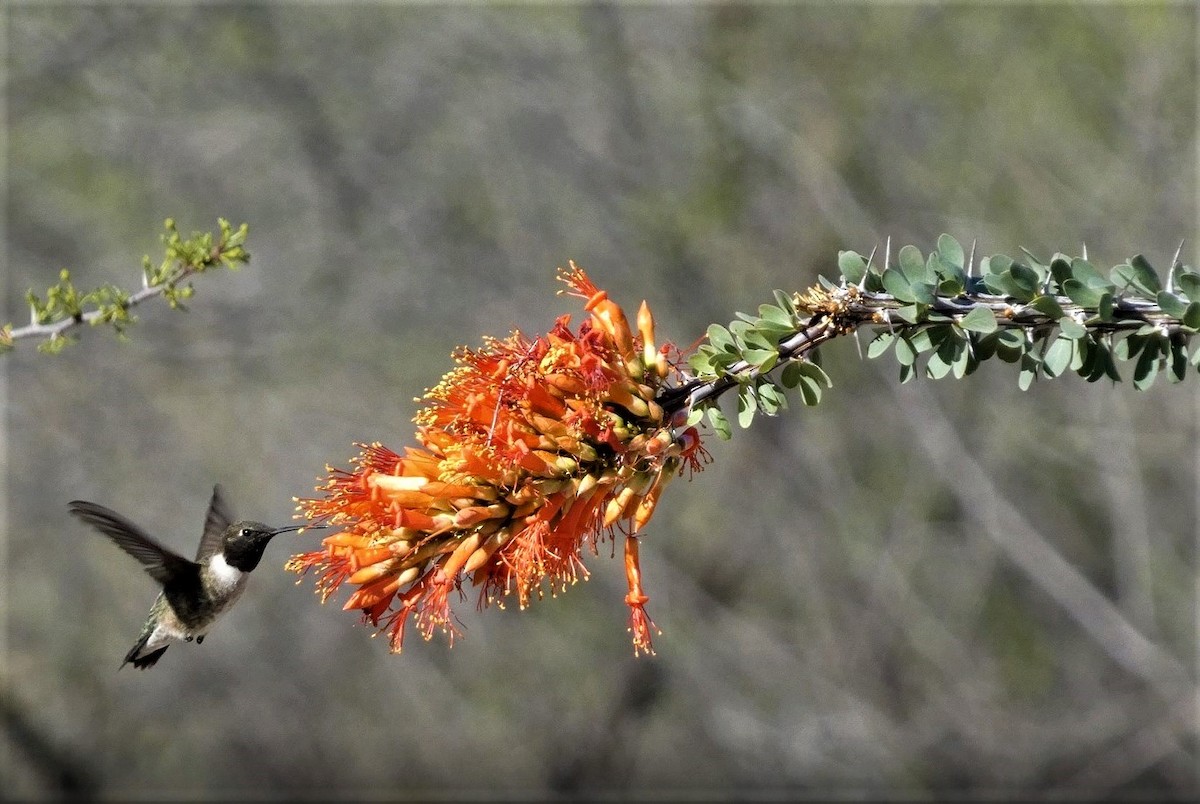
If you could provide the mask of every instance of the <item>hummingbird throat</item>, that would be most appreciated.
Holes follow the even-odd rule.
[[[222,591],[229,591],[236,587],[244,575],[243,571],[229,564],[222,553],[215,553],[209,561],[210,577],[215,587]]]

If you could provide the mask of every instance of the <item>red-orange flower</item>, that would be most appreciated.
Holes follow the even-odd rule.
[[[697,431],[668,416],[655,398],[677,375],[674,346],[655,347],[653,317],[643,301],[634,332],[621,309],[573,263],[559,275],[571,294],[585,299],[589,316],[573,333],[568,315],[560,317],[548,334],[531,339],[516,331],[504,340],[487,338],[480,350],[460,349],[453,355],[456,365],[425,397],[426,406],[416,415],[418,447],[398,454],[379,444],[362,445],[350,471],[330,467],[322,498],[298,500],[300,515],[335,526],[336,533],[324,539],[322,549],[293,557],[287,567],[295,572],[318,569],[317,587],[324,601],[343,581],[356,586],[344,608],[361,610],[368,621],[389,631],[392,650],[399,652],[410,617],[426,640],[440,629],[452,640],[456,632],[449,598],[467,582],[480,589],[480,606],[514,594],[522,608],[549,589],[553,594],[589,576],[581,558],[585,547],[596,553],[597,541],[624,533],[630,626],[635,652],[652,652],[651,633],[656,630],[644,607],[648,599],[642,588],[637,537],[650,519],[667,483],[685,468],[696,470],[707,457]]]

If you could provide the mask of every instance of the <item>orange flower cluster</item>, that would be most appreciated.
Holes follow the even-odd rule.
[[[696,430],[667,415],[655,399],[675,373],[672,345],[655,348],[653,317],[643,301],[634,332],[623,311],[573,263],[559,276],[571,293],[584,299],[589,317],[572,333],[569,316],[560,317],[548,334],[530,340],[516,331],[505,340],[487,339],[479,351],[462,348],[453,355],[457,365],[425,397],[426,406],[416,415],[418,448],[407,448],[402,456],[378,444],[362,445],[351,472],[332,468],[320,499],[297,500],[302,517],[332,524],[337,532],[323,540],[323,549],[292,557],[287,568],[301,573],[316,567],[323,601],[344,581],[358,587],[344,604],[389,633],[392,651],[400,651],[410,617],[427,641],[438,629],[455,638],[449,597],[468,581],[480,589],[480,607],[515,593],[521,609],[548,588],[552,595],[588,575],[581,558],[585,546],[595,553],[598,540],[623,532],[634,651],[652,653],[651,632],[656,630],[644,607],[648,599],[641,585],[637,535],[650,519],[667,483],[686,468],[695,471],[709,459]]]

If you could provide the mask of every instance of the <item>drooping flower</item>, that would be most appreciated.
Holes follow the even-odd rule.
[[[697,471],[708,458],[695,427],[685,427],[682,415],[668,416],[655,398],[679,376],[672,344],[655,345],[653,317],[644,301],[632,329],[624,312],[573,263],[559,275],[570,294],[584,299],[588,317],[572,332],[569,316],[561,316],[547,334],[531,339],[516,331],[505,339],[487,338],[479,350],[460,348],[453,356],[456,366],[424,397],[425,405],[416,416],[418,446],[396,453],[378,443],[362,444],[350,471],[331,467],[320,498],[298,500],[300,516],[334,526],[319,550],[294,556],[287,565],[292,571],[318,570],[317,590],[325,601],[343,582],[357,587],[344,605],[388,632],[392,651],[400,651],[410,618],[426,640],[441,629],[452,642],[456,632],[450,597],[468,583],[478,588],[481,607],[514,595],[521,609],[548,591],[553,595],[588,577],[582,553],[604,539],[623,535],[631,631],[635,652],[653,652],[651,635],[656,629],[645,610],[637,538],[650,519],[667,483],[685,470]]]

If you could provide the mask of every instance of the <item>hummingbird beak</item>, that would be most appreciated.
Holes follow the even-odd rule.
[[[301,532],[307,529],[314,528],[318,529],[328,527],[324,524],[313,525],[307,524],[305,525],[296,525],[275,529],[271,531],[271,535],[273,536],[288,532]]]

